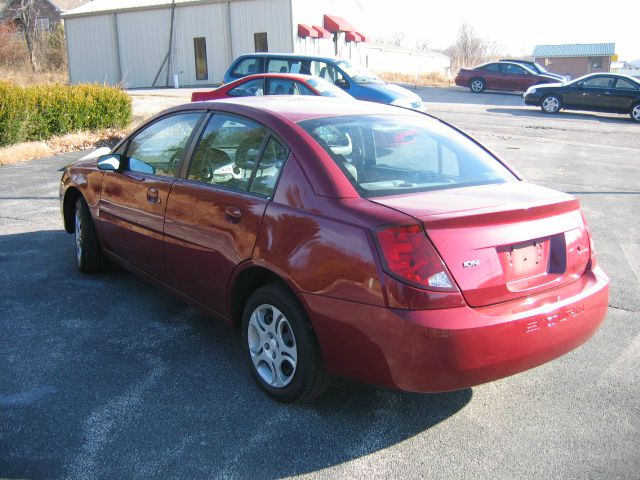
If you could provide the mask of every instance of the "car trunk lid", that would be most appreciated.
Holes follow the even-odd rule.
[[[470,306],[478,307],[512,300],[568,283],[579,278],[584,272],[590,257],[589,240],[576,197],[525,182],[517,182],[433,191],[371,199],[375,202],[410,215],[422,223],[426,232],[441,256]]]

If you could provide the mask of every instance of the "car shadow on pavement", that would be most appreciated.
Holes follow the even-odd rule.
[[[0,432],[0,477],[59,478],[152,478],[163,477],[206,478],[276,478],[312,472],[346,462],[356,462],[366,455],[394,446],[450,418],[466,406],[472,398],[472,389],[440,394],[419,394],[394,391],[337,379],[323,396],[304,405],[282,405],[268,398],[254,383],[242,352],[238,332],[197,312],[186,304],[115,266],[100,274],[84,275],[75,269],[73,238],[58,229],[0,236],[0,329],[0,416],[3,426]]]
[[[494,108],[488,108],[486,112],[494,113],[510,114],[516,116],[523,116],[543,118],[554,119],[573,119],[590,120],[605,123],[618,123],[622,122],[627,123],[631,121],[628,115],[612,116],[602,116],[608,114],[600,114],[584,112],[577,112],[573,111],[569,112],[562,111],[552,115],[544,113],[538,109],[533,108],[510,108],[496,107]]]

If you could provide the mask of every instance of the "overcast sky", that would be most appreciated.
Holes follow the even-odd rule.
[[[439,1],[417,0],[355,0],[364,10],[367,25],[361,29],[375,38],[380,32],[390,37],[394,32],[403,32],[410,38],[429,40],[429,48],[444,48],[454,42],[459,25],[464,20],[473,27],[479,36],[496,41],[502,46],[505,54],[518,55],[530,55],[535,44],[584,43],[615,43],[620,60],[630,61],[640,59],[640,0],[593,1],[589,0],[538,0],[534,1],[444,0]]]

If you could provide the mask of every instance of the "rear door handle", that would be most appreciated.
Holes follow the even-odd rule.
[[[155,188],[149,188],[147,191],[147,199],[149,203],[161,203],[161,198],[160,198],[158,190]]]
[[[237,221],[241,219],[242,215],[242,213],[241,209],[235,206],[227,206],[225,210],[226,215],[233,221]]]

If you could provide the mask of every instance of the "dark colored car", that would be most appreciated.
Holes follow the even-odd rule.
[[[264,73],[280,73],[309,74],[320,77],[334,84],[355,98],[361,100],[383,103],[421,111],[426,110],[422,99],[415,93],[403,87],[385,82],[376,75],[365,68],[346,59],[325,56],[279,53],[253,53],[241,55],[231,64],[224,76],[224,82],[227,83],[251,74]]]
[[[486,89],[493,90],[526,91],[530,86],[545,83],[557,82],[557,78],[552,77],[545,74],[537,74],[526,67],[515,63],[502,61],[488,63],[478,66],[473,69],[461,69],[458,73],[455,79],[455,83],[459,86],[468,87],[473,93],[480,93]]]
[[[214,90],[201,92],[192,92],[191,101],[201,101],[250,96],[275,95],[308,95],[332,97],[354,100],[349,94],[332,83],[319,77],[299,74],[259,74],[247,76],[224,85]]]
[[[535,73],[545,75],[550,77],[555,78],[559,81],[563,82],[569,80],[566,76],[554,73],[547,70],[541,65],[536,62],[532,61],[521,60],[513,59],[501,59],[500,62],[507,62],[514,63],[522,65],[526,67]]]
[[[595,73],[584,76],[567,83],[557,83],[531,87],[523,94],[524,104],[538,106],[546,113],[556,113],[563,109],[583,110],[612,113],[629,114],[632,120],[640,123],[640,81],[628,76],[616,74]]]
[[[472,139],[443,122],[417,112],[372,103],[312,97],[273,96],[193,103],[169,109],[145,123],[105,156],[82,159],[66,168],[61,178],[60,197],[65,231],[75,233],[76,263],[82,272],[103,270],[107,257],[219,319],[240,329],[247,362],[259,386],[279,401],[297,401],[320,394],[332,374],[420,393],[460,389],[510,375],[540,365],[582,344],[596,332],[608,307],[608,279],[600,268],[576,197],[522,181],[512,169]]]

